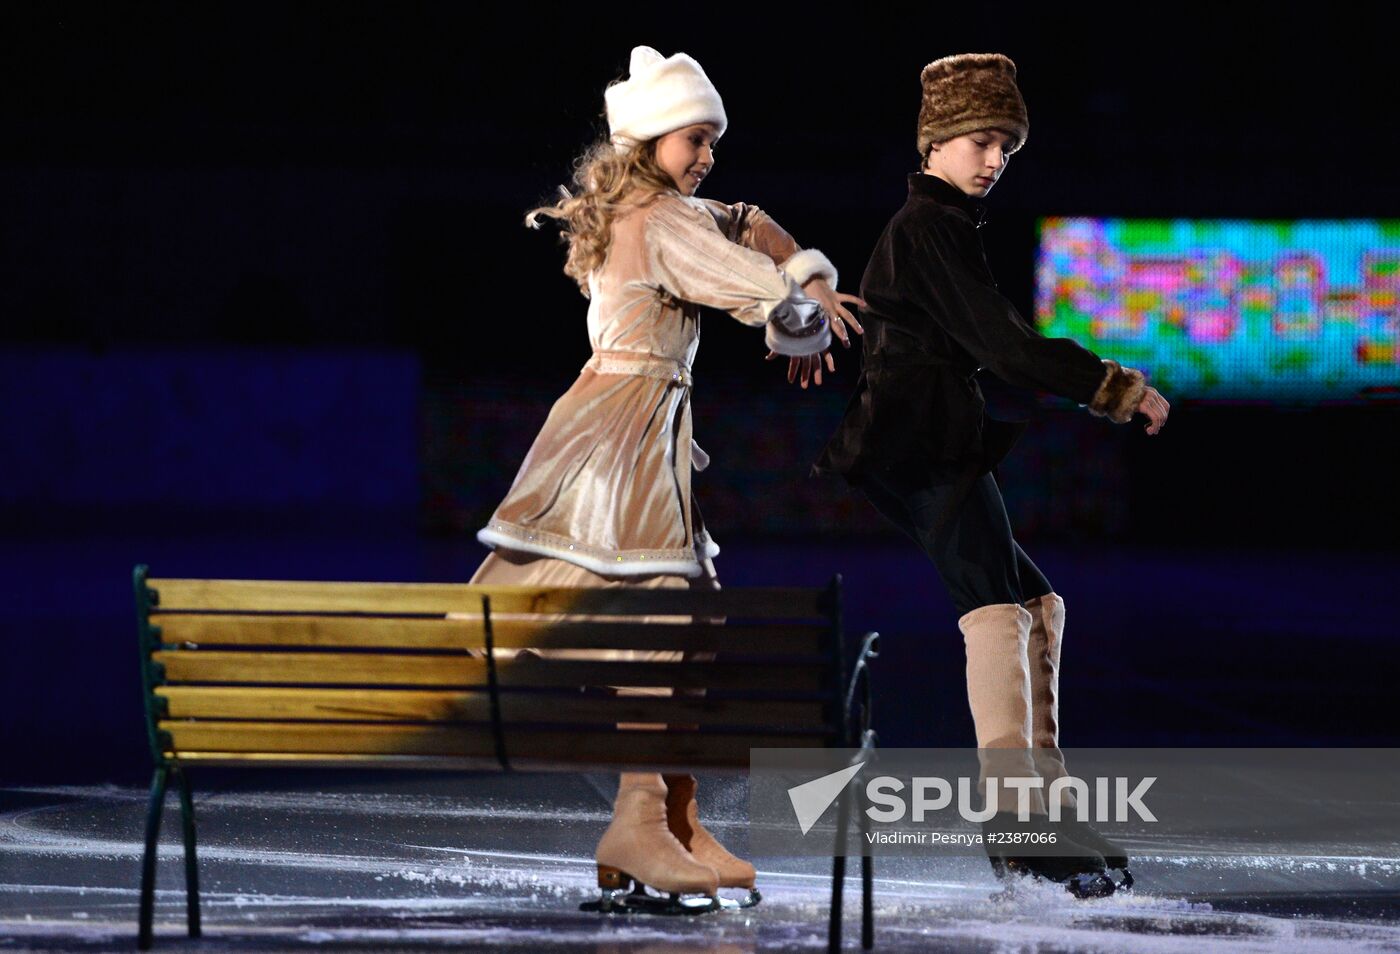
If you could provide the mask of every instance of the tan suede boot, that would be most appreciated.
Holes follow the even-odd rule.
[[[635,880],[660,892],[699,893],[715,897],[720,883],[715,869],[697,860],[667,827],[666,785],[658,773],[622,773],[612,821],[600,840],[595,853],[599,887],[606,889],[628,889]]]
[[[1023,603],[1032,618],[1027,650],[1031,684],[1032,731],[1031,736],[1037,770],[1045,782],[1047,795],[1051,782],[1068,774],[1058,742],[1058,693],[1062,638],[1065,620],[1063,599],[1053,592]],[[1074,797],[1066,791],[1059,797],[1064,807],[1074,807]]]
[[[989,778],[1033,778],[1038,774],[1032,757],[1033,723],[1032,669],[1028,659],[1032,614],[1019,603],[985,605],[965,615],[958,621],[965,638],[969,702],[975,723],[982,784],[989,791]],[[990,862],[998,878],[1027,874],[1063,883],[1077,897],[1101,897],[1114,892],[1115,884],[1104,875],[1105,861],[1100,853],[1067,837],[1057,837],[1056,844],[1064,853],[1051,856],[1023,853],[999,837],[1009,832],[1043,834],[1051,831],[1042,790],[1030,789],[1028,821],[1018,821],[1018,793],[999,786],[994,796],[987,790],[986,806],[995,808],[995,815],[982,823]]]
[[[1058,708],[1061,650],[1065,621],[1065,604],[1061,597],[1053,592],[1023,603],[1034,619],[1027,644],[1032,684],[1032,726],[1033,754],[1038,772],[1045,781],[1048,805],[1049,785],[1053,780],[1069,775],[1059,744]],[[1129,860],[1125,850],[1099,833],[1085,822],[1079,822],[1075,813],[1076,800],[1069,790],[1060,793],[1061,817],[1057,829],[1073,840],[1102,854],[1108,867],[1126,870]],[[1127,884],[1131,887],[1131,875],[1127,875]]]
[[[966,647],[968,696],[976,733],[983,779],[994,776],[1000,778],[1035,775],[1030,753],[1032,729],[1031,678],[1027,663],[1027,649],[1032,615],[1018,603],[984,605],[958,619]],[[1002,812],[1016,812],[1016,793],[999,786],[995,797],[987,800]],[[1044,814],[1044,802],[1037,792],[1031,791],[1030,812]]]
[[[671,832],[691,853],[700,862],[714,869],[718,873],[720,887],[754,889],[756,872],[752,864],[733,855],[700,823],[696,798],[697,780],[691,775],[668,774],[663,777],[668,789],[666,803],[668,826]]]

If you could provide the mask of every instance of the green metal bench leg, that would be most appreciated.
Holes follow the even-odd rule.
[[[873,922],[873,856],[863,853],[861,859],[862,905],[861,945],[864,950],[871,950],[874,945]],[[862,800],[858,796],[857,809],[863,844],[869,844],[870,820],[865,811],[861,809]]]
[[[148,950],[152,944],[152,926],[156,865],[160,826],[168,776],[168,767],[158,765],[153,776],[146,822],[145,845],[143,857],[140,896],[138,946],[139,950]]]
[[[850,791],[852,782],[848,784],[838,799],[838,810],[833,862],[833,884],[828,937],[828,951],[833,954],[841,949],[843,938],[843,902],[846,871],[846,861],[845,852],[848,846],[847,836],[850,805]]]
[[[873,858],[869,855],[863,855],[861,860],[862,874],[862,923],[861,942],[863,950],[872,950],[874,945],[873,924],[873,906],[872,902],[873,886]]]
[[[188,933],[190,937],[201,937],[200,908],[196,847],[196,830],[191,790],[187,776],[183,770],[176,768],[174,771],[179,782],[182,820],[187,900],[187,911]]]
[[[828,951],[834,954],[841,949],[842,941],[842,916],[843,894],[845,875],[845,856],[837,855],[833,860],[832,900],[830,905],[828,943]]]

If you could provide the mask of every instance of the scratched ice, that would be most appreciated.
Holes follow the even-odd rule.
[[[610,795],[607,776],[544,775],[405,778],[324,775],[296,779],[272,792],[251,782],[202,790],[195,774],[205,938],[199,951],[430,951],[486,947],[505,952],[623,952],[820,950],[826,945],[829,863],[804,859],[756,859],[764,902],[749,911],[682,919],[602,917],[577,911],[594,894],[591,850],[607,819]],[[1400,860],[1395,857],[1167,857],[1141,845],[1136,894],[1078,903],[1053,886],[1023,891],[1013,902],[993,902],[995,886],[985,861],[976,858],[876,859],[876,938],[878,951],[1247,952],[1400,951]],[[129,950],[134,939],[145,791],[109,786],[0,788],[0,952]],[[176,802],[171,800],[161,844],[156,916],[156,950],[184,943],[184,900]],[[742,779],[716,778],[702,783],[702,805],[714,831],[740,848],[744,842]],[[846,947],[858,950],[858,881],[853,876],[846,891]]]

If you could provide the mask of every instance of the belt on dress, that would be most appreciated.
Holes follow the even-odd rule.
[[[666,380],[688,388],[694,386],[690,369],[680,361],[647,353],[616,351],[595,351],[583,368],[601,374],[634,375]]]
[[[688,388],[694,387],[690,369],[679,361],[647,353],[612,351],[596,351],[583,368],[600,374],[634,375],[666,380],[677,386]],[[703,471],[710,463],[710,456],[692,439],[690,443],[693,467],[697,471]]]

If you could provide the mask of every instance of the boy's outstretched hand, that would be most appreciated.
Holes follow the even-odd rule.
[[[850,304],[862,308],[866,307],[866,302],[858,296],[835,292],[824,278],[813,278],[803,285],[803,291],[809,297],[819,302],[824,313],[828,315],[833,334],[847,348],[852,347],[848,326],[858,334],[863,334],[863,327],[844,305]],[[822,365],[830,374],[835,372],[834,360],[829,350],[817,355],[790,357],[787,375],[787,382],[800,381],[800,386],[805,390],[812,381],[819,387],[822,383]],[[771,361],[780,356],[770,350],[765,359]]]
[[[1154,435],[1158,433],[1166,422],[1170,409],[1170,405],[1166,400],[1155,388],[1148,386],[1136,411],[1148,417],[1150,421],[1146,429],[1147,434]]]

